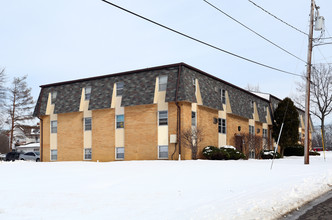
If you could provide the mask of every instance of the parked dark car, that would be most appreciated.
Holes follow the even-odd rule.
[[[26,152],[28,153],[23,154],[22,153],[19,157],[20,160],[30,160],[38,162],[40,162],[40,153],[38,152]]]
[[[5,162],[6,161],[14,161],[19,159],[21,153],[17,152],[13,152],[15,151],[11,152],[10,152],[6,154]]]

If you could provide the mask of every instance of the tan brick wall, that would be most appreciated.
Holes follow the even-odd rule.
[[[198,150],[198,158],[204,158],[202,154],[202,151],[204,147],[209,146],[214,146],[218,147],[218,123],[216,124],[212,123],[214,122],[214,118],[218,118],[218,111],[202,106],[198,106],[198,119],[197,126],[203,130],[203,140],[200,144]]]
[[[125,107],[125,156],[125,160],[154,160],[158,159],[158,151],[157,122],[157,105],[141,105],[139,106]]]
[[[93,110],[92,113],[92,161],[96,161],[98,160],[102,162],[115,160],[115,109],[104,109],[102,110]]]
[[[181,109],[181,132],[182,132],[187,129],[191,128],[191,112],[192,110],[191,103],[183,102],[180,103]],[[182,140],[181,149],[181,159],[188,160],[192,159],[191,158],[191,150],[187,147],[186,146]]]
[[[233,114],[227,114],[227,120],[226,124],[227,128],[227,144],[234,146],[235,146],[235,138],[234,138],[236,134],[245,133],[249,133],[249,120],[245,118],[240,117]],[[238,131],[238,127],[240,126],[241,127],[241,131]]]
[[[58,151],[58,161],[83,161],[83,112],[76,112],[73,113],[58,114],[58,124],[57,133],[58,147],[57,145]]]
[[[40,140],[43,139],[43,146],[40,147],[43,148],[42,153],[42,161],[45,162],[49,162],[50,160],[50,116],[44,116],[42,117],[43,123],[43,137],[40,138]]]
[[[177,107],[175,103],[168,103],[168,132],[169,138],[171,134],[173,134],[177,135]],[[169,157],[170,161],[172,159],[171,157],[174,152],[173,159],[173,160],[177,160],[179,155],[178,152],[179,152],[178,143],[176,147],[176,152],[174,153],[175,148],[175,144],[170,144],[169,142]]]

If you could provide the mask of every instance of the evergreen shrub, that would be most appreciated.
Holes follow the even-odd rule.
[[[260,152],[261,158],[264,159],[273,159],[274,155],[275,155],[275,159],[277,159],[281,158],[281,156],[277,151],[276,154],[275,153],[273,150],[264,150]]]
[[[290,146],[286,147],[284,151],[284,156],[304,156],[304,146],[302,145],[296,144],[298,145]]]
[[[213,160],[232,160],[245,159],[245,155],[235,149],[227,147],[228,148],[222,148],[224,147],[219,148],[212,146],[208,146],[203,149],[203,155],[206,159]]]

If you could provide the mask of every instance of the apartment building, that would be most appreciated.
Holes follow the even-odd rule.
[[[198,149],[198,157],[202,158],[201,150],[208,145],[216,146],[233,145],[251,157],[257,157],[259,150],[246,147],[244,134],[251,134],[262,138],[261,148],[272,148],[273,141],[271,137],[273,102],[261,96],[247,91],[184,63],[174,64],[71,81],[42,85],[39,97],[33,114],[41,119],[41,149],[42,161],[80,161],[84,160],[101,161],[132,160],[164,160],[191,159],[191,150],[185,146],[180,134],[187,129],[201,128],[204,134],[204,138]]]

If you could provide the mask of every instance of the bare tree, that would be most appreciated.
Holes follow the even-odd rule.
[[[5,81],[5,69],[0,69],[0,130],[1,132],[3,125],[4,121],[3,114],[4,116],[3,112],[3,108],[5,101],[6,96]]]
[[[15,77],[12,83],[12,85],[9,89],[8,96],[8,103],[4,106],[6,106],[6,110],[9,116],[9,118],[7,122],[10,126],[10,138],[9,142],[10,152],[12,149],[14,130],[17,126],[29,120],[33,119],[32,112],[31,112],[34,103],[33,98],[31,95],[31,88],[28,88],[26,81],[27,75],[22,77]]]
[[[199,144],[203,141],[203,132],[201,128],[197,127],[192,127],[182,131],[182,138],[184,146],[192,150],[192,159],[195,160],[197,159],[198,148]]]
[[[245,89],[251,92],[260,92],[260,88],[258,83],[256,86],[248,84],[247,85]]]
[[[312,68],[311,78],[310,103],[310,113],[319,118],[321,123],[321,127],[324,138],[325,136],[325,120],[328,115],[332,112],[332,65],[326,65],[320,64],[322,65],[316,65],[315,68]],[[297,97],[295,101],[298,106],[304,109],[304,105],[305,95],[306,88],[305,81],[298,83],[298,91],[301,95]]]
[[[247,134],[243,134],[245,144],[244,147],[245,147],[244,152],[247,158],[259,158],[260,152],[262,151],[263,147],[263,141],[261,136],[258,136],[253,134],[245,133]]]

